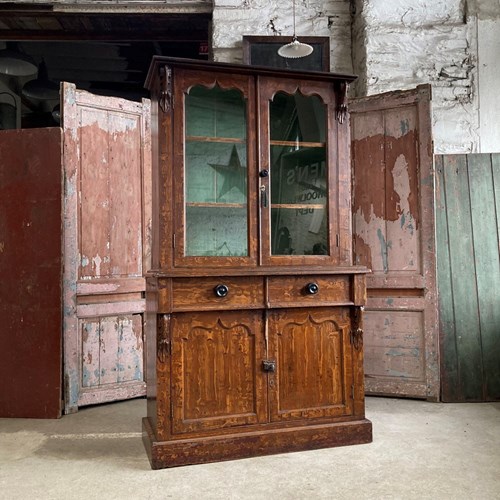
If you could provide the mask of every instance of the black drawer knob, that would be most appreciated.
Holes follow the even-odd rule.
[[[308,283],[305,288],[307,294],[309,294],[313,295],[318,293],[319,291],[319,286],[317,283],[311,282],[312,283]]]
[[[229,290],[228,286],[227,286],[223,284],[219,284],[214,287],[214,292],[217,297],[226,297],[228,294]]]
[[[259,172],[259,176],[262,178],[268,177],[269,173],[270,172],[266,169],[264,169]]]

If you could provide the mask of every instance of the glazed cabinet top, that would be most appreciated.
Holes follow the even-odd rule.
[[[347,86],[354,76],[328,73],[288,71],[229,64],[156,57],[152,63],[147,82],[153,101],[153,136],[157,146],[155,177],[153,271],[159,274],[174,270],[232,268],[298,267],[309,266],[348,267],[352,265],[351,243],[349,133],[345,107]]]

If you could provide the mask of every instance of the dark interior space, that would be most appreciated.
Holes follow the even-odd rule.
[[[151,59],[155,55],[200,59],[208,59],[208,36],[211,16],[207,14],[85,14],[57,13],[40,10],[21,11],[8,8],[7,4],[0,8],[0,129],[43,127],[57,126],[59,122],[59,82],[64,81],[74,83],[76,87],[97,94],[136,100],[149,96],[144,84]],[[30,64],[29,74],[17,75],[9,72],[1,63],[8,57],[21,57]]]

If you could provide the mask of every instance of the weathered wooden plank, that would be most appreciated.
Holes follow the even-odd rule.
[[[142,276],[142,216],[141,205],[142,201],[141,192],[142,183],[141,174],[141,154],[140,117],[109,111],[107,125],[109,157],[109,219],[110,271],[110,275],[135,276]]]
[[[480,332],[484,378],[482,400],[500,399],[500,268],[497,226],[499,214],[495,212],[494,208],[496,204],[495,199],[492,157],[488,155],[468,155],[468,165],[475,266],[479,312]]]
[[[105,318],[101,318],[100,325],[100,385],[110,384],[118,382],[118,358],[119,340],[119,319],[116,317],[109,317]]]
[[[497,400],[500,400],[500,377],[499,373],[500,367],[500,322],[498,322],[492,334],[486,340],[483,345],[486,352],[486,358],[484,364],[487,371],[487,376],[486,385],[489,398]],[[497,229],[496,240],[499,259],[500,257],[500,154],[491,154],[492,176],[493,180]],[[500,286],[499,284],[493,289],[497,310],[500,310]]]
[[[83,304],[77,305],[77,314],[79,318],[105,316],[142,313],[145,309],[145,299],[139,300],[91,304]]]
[[[91,320],[82,322],[81,327],[81,341],[82,345],[81,350],[81,361],[82,371],[81,369],[82,378],[81,383],[82,387],[95,387],[99,386],[100,378],[99,363],[100,365],[100,324],[99,320]]]
[[[425,352],[424,339],[422,334],[424,320],[422,311],[366,310],[365,315],[365,323],[366,341],[364,345],[366,354],[365,361],[365,369],[370,377],[386,377],[425,382]]]
[[[80,149],[79,167],[80,171],[80,208],[79,212],[80,228],[80,263],[79,278],[88,278],[108,276],[110,269],[110,249],[109,226],[110,222],[109,171],[109,139],[107,131],[108,113],[103,109],[81,108],[79,129]]]
[[[413,106],[406,109],[403,115],[399,109],[390,109],[385,112],[385,159],[386,163],[385,210],[386,227],[385,242],[387,265],[387,271],[421,273],[420,238],[420,229],[419,224],[421,219],[419,201],[419,175],[416,135],[417,108]]]
[[[78,395],[81,382],[78,337],[79,339],[78,322],[76,314],[76,283],[80,269],[78,224],[79,204],[78,199],[80,174],[79,176],[78,116],[75,96],[76,89],[74,84],[62,82],[62,109],[64,140],[63,166],[64,172],[64,188],[63,207],[64,213],[63,236],[63,307],[64,369],[65,391],[64,397],[65,407],[65,413],[71,413],[77,411]]]
[[[438,287],[439,291],[440,327],[440,349],[441,357],[440,361],[441,379],[441,397],[444,402],[451,402],[459,400],[458,359],[455,337],[455,329],[451,275],[450,249],[448,231],[446,192],[444,173],[445,164],[443,156],[437,156],[435,161],[437,174],[436,197],[436,230]]]
[[[114,384],[109,384],[96,388],[82,389],[79,396],[78,404],[81,406],[99,404],[113,401],[122,400],[144,396],[146,393],[146,384],[142,381],[134,381],[130,382],[122,382]]]
[[[492,169],[492,173],[494,188],[495,203],[497,222],[497,238],[499,245],[499,256],[500,254],[500,153],[491,155]]]
[[[123,382],[135,380],[142,380],[143,376],[143,342],[142,319],[141,315],[136,314],[131,316],[119,318],[119,338],[118,361],[118,382]]]
[[[385,129],[383,112],[376,112],[355,114],[351,115],[352,133],[352,148],[354,171],[353,226],[354,234],[355,264],[364,265],[373,271],[382,273],[387,270],[386,246],[380,242],[386,242],[385,211],[385,144],[384,137]]]
[[[85,280],[77,282],[76,288],[78,295],[115,294],[120,294],[145,291],[145,278],[141,277],[142,278],[115,278],[100,280],[93,280],[91,281]]]
[[[465,154],[445,157],[444,173],[448,219],[448,228],[452,286],[455,327],[455,339],[457,348],[458,364],[458,380],[460,391],[464,400],[477,400],[482,391],[482,384],[480,328],[474,262],[471,216],[469,200],[469,186],[467,172],[467,162]]]

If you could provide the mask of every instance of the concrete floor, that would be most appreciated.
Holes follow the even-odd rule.
[[[150,499],[257,499],[354,499],[475,499],[479,500],[500,499],[500,403],[472,404],[436,404],[417,401],[367,397],[367,415],[374,425],[374,440],[372,444],[279,455],[154,471],[150,467],[141,440],[141,418],[146,412],[145,400],[141,399],[89,408],[57,420],[0,419],[0,500],[94,499],[104,500],[119,499],[135,500]]]

